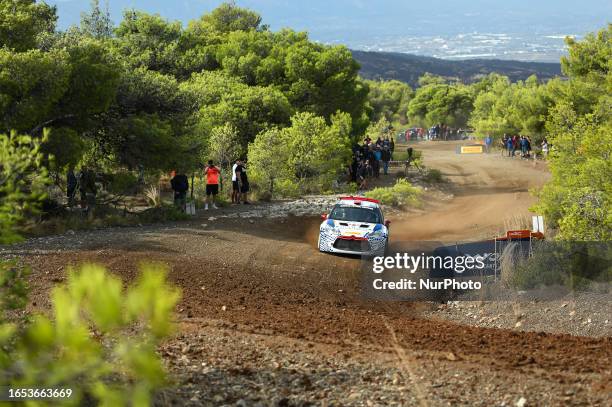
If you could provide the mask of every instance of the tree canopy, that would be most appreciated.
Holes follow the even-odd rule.
[[[322,118],[329,124],[337,111],[349,113],[353,124],[352,133],[362,134],[368,124],[368,88],[358,76],[359,67],[346,47],[317,44],[309,40],[308,35],[290,30],[270,31],[257,13],[228,3],[190,22],[185,29],[180,22],[168,21],[161,16],[128,9],[116,27],[98,1],[92,1],[91,11],[82,15],[80,27],[73,27],[63,32],[55,31],[56,9],[34,1],[0,1],[0,55],[0,128],[6,132],[14,129],[40,138],[43,128],[51,129],[50,144],[43,150],[56,155],[56,166],[73,164],[87,157],[102,156],[113,165],[130,167],[143,166],[151,170],[173,168],[177,162],[197,164],[209,144],[209,139],[216,128],[230,125],[234,128],[242,151],[260,132],[290,125],[290,117],[297,112],[309,112]]]

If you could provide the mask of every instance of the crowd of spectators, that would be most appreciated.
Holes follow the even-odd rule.
[[[361,191],[367,188],[369,178],[379,178],[382,169],[383,175],[388,175],[389,162],[392,160],[395,147],[395,143],[393,139],[388,136],[379,137],[374,142],[370,137],[366,137],[362,145],[356,143],[353,147],[353,159],[349,169],[349,173],[351,181],[357,183]]]
[[[512,157],[519,156],[522,158],[532,158],[532,142],[529,136],[519,135],[510,136],[505,134],[501,140],[502,146],[505,153],[508,157]]]

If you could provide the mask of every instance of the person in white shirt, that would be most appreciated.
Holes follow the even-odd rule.
[[[546,138],[544,138],[541,144],[541,147],[544,160],[545,159],[547,159],[549,151],[549,146],[548,142]]]
[[[236,160],[232,167],[231,176],[232,174],[232,196],[231,194],[232,203],[240,203],[240,190],[239,183],[237,177],[236,170],[239,164],[240,160]]]

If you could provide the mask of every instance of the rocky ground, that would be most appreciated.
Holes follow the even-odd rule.
[[[439,306],[434,310],[424,313],[428,317],[454,321],[462,324],[485,327],[510,329],[518,331],[525,331],[559,333],[566,333],[579,336],[604,337],[612,337],[612,303],[610,294],[596,293],[578,293],[574,296],[558,300],[537,302],[527,301],[512,302],[506,301],[458,302],[451,302]]]

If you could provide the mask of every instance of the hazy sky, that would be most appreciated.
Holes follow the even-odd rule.
[[[284,26],[310,31],[315,37],[319,33],[350,31],[344,34],[375,32],[400,32],[404,29],[418,29],[412,25],[423,24],[422,30],[435,34],[438,29],[440,36],[451,30],[483,27],[485,31],[519,29],[554,31],[564,33],[570,30],[588,31],[597,29],[612,21],[612,1],[606,0],[393,0],[237,0],[237,4],[259,11],[266,22],[277,28]],[[119,21],[123,9],[134,8],[160,14],[166,18],[185,22],[211,10],[223,1],[216,0],[109,0],[112,17]],[[47,0],[48,4],[58,4],[61,27],[78,23],[80,12],[89,9],[90,0]],[[329,22],[338,24],[330,27]]]
[[[548,36],[580,35],[603,28],[608,22],[612,22],[612,0],[349,0],[236,0],[237,5],[250,8],[260,13],[265,23],[270,25],[274,30],[284,27],[308,31],[312,39],[329,43],[342,43],[354,48],[375,49],[381,44],[393,43],[407,37],[449,37],[473,33],[488,33],[509,34],[528,45],[532,39]],[[119,23],[123,10],[133,8],[159,14],[170,20],[179,20],[185,23],[200,16],[223,2],[219,0],[109,0],[109,6],[113,20]],[[90,0],[47,0],[48,4],[58,4],[60,29],[80,22],[80,13],[90,9]]]

